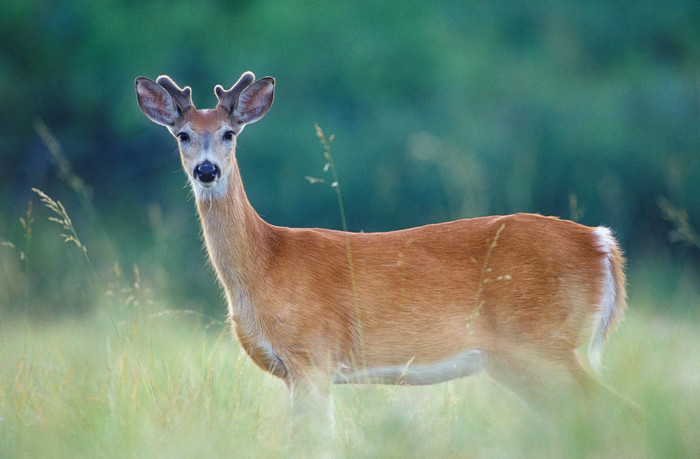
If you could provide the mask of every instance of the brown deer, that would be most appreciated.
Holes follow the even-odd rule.
[[[626,308],[624,261],[620,248],[607,227],[585,227],[574,222],[530,214],[482,217],[382,233],[351,233],[331,230],[272,226],[261,219],[247,200],[236,159],[237,139],[245,126],[261,119],[272,105],[275,80],[269,77],[256,80],[252,72],[245,72],[230,90],[214,87],[219,102],[215,109],[197,110],[192,102],[190,87],[180,88],[167,75],[154,81],[142,77],[135,80],[139,106],[150,120],[167,128],[178,140],[182,164],[193,190],[209,256],[227,296],[229,318],[244,350],[259,367],[280,378],[292,389],[316,378],[335,383],[431,384],[458,378],[483,370],[531,402],[547,401],[554,381],[564,382],[568,387],[589,387],[594,380],[580,364],[576,350],[589,341],[588,356],[594,370],[599,366],[602,347]]]

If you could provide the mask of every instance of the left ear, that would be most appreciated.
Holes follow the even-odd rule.
[[[240,95],[231,116],[238,123],[242,125],[249,124],[259,120],[265,115],[273,103],[275,79],[271,77],[265,77],[248,86]]]
[[[171,128],[175,126],[181,119],[181,114],[170,94],[161,86],[157,83],[147,78],[140,77],[135,80],[136,93],[139,106],[146,116],[155,123]]]

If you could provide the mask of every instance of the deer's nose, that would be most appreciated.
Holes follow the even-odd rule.
[[[194,170],[194,177],[204,183],[211,183],[219,177],[221,173],[220,168],[216,165],[207,160],[196,166]]]

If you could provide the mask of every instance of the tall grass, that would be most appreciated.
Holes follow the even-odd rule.
[[[340,386],[332,388],[335,424],[332,436],[325,430],[301,429],[303,441],[291,441],[289,399],[285,386],[258,369],[231,339],[225,325],[160,313],[146,314],[142,320],[124,319],[119,322],[146,368],[145,374],[133,353],[118,349],[108,321],[102,315],[35,324],[28,331],[4,317],[0,329],[0,457],[317,457],[482,457],[507,456],[568,457],[698,457],[700,450],[697,428],[700,423],[700,326],[697,322],[677,321],[631,310],[627,320],[608,348],[606,382],[645,409],[647,419],[640,420],[612,405],[595,406],[600,415],[591,419],[576,418],[564,406],[553,419],[543,419],[512,394],[482,375],[428,387]]]
[[[625,322],[611,339],[604,356],[606,384],[645,409],[643,419],[614,403],[592,400],[586,417],[564,405],[550,418],[541,417],[510,392],[483,375],[425,387],[367,386],[338,386],[332,388],[334,428],[320,428],[316,421],[295,430],[297,437],[291,438],[290,397],[283,383],[258,369],[233,340],[225,322],[188,310],[184,304],[162,304],[163,292],[147,288],[138,268],[125,272],[115,268],[112,281],[93,276],[95,307],[82,316],[30,320],[0,303],[0,458],[29,457],[531,457],[700,457],[697,429],[700,424],[700,295],[693,275],[684,275],[661,305],[654,286],[665,267],[649,263],[636,265],[630,272],[630,306]],[[92,271],[88,254],[64,207],[44,193],[44,205],[54,204],[64,237],[87,262],[68,268]],[[27,227],[24,253],[29,253],[31,227],[49,224],[37,216],[36,208],[23,217]],[[24,259],[17,257],[16,270],[30,272]],[[664,309],[691,311],[682,317],[666,313]],[[39,263],[43,255],[33,248],[31,263]],[[6,268],[0,286],[15,279]],[[15,256],[17,245],[0,247]],[[21,300],[32,301],[31,291]]]

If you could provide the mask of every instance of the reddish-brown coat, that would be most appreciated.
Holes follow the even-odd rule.
[[[245,125],[261,118],[272,103],[274,80],[268,77],[253,83],[253,74],[245,73],[229,93],[217,88],[220,103],[215,110],[178,110],[175,100],[189,99],[189,92],[169,83],[164,87],[143,77],[135,81],[140,107],[151,120],[167,127],[173,135],[187,134],[180,144],[182,164],[191,181],[209,255],[228,299],[230,320],[243,347],[257,365],[291,384],[320,376],[342,382],[363,380],[363,375],[379,375],[381,382],[401,382],[403,366],[417,368],[405,381],[417,383],[436,382],[487,368],[490,374],[523,395],[543,398],[550,376],[586,383],[590,380],[574,353],[593,334],[591,355],[596,359],[605,339],[625,310],[624,260],[615,240],[606,228],[592,228],[560,219],[530,214],[484,217],[382,233],[349,233],[320,229],[299,229],[271,226],[260,218],[247,200],[235,157],[236,137]],[[221,169],[203,183],[191,173],[205,160]]]
[[[257,364],[288,381],[306,378],[312,371],[334,372],[341,364],[372,367],[441,361],[469,348],[483,349],[499,356],[527,350],[542,356],[570,357],[589,335],[598,306],[605,277],[602,252],[592,228],[555,218],[526,214],[477,218],[384,233],[349,233],[320,229],[296,229],[271,226],[261,220],[249,204],[239,180],[232,180],[226,199],[198,203],[207,245],[219,277],[227,292],[244,292],[249,298],[241,305],[231,304],[231,313],[242,345]],[[238,307],[247,308],[257,322],[255,327],[241,326]],[[276,361],[257,347],[260,342],[266,342],[280,360]],[[236,280],[232,279],[229,270],[238,272]]]

